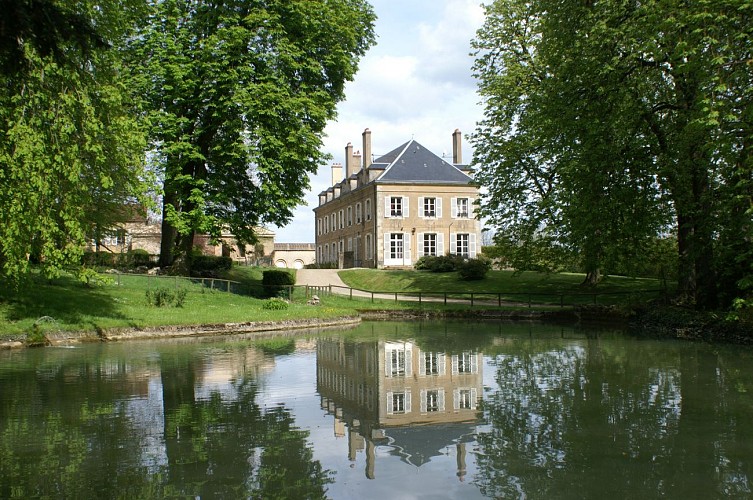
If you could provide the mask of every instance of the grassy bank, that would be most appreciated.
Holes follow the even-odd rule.
[[[594,302],[594,295],[599,304],[628,305],[655,299],[663,295],[663,287],[659,280],[654,279],[607,276],[597,287],[585,287],[581,285],[584,279],[584,274],[568,273],[547,274],[534,272],[490,271],[485,279],[476,281],[462,281],[456,272],[444,273],[435,273],[423,271],[405,271],[399,270],[389,271],[369,269],[342,270],[339,275],[347,285],[358,289],[379,292],[436,294],[447,292],[457,296],[466,296],[470,294],[501,294],[502,300],[515,301],[531,301],[535,303],[552,304],[588,304]]]

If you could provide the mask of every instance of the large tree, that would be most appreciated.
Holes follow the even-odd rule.
[[[487,19],[475,42],[478,56],[475,69],[487,114],[474,135],[477,164],[491,167],[478,170],[477,181],[489,187],[483,210],[505,232],[514,234],[523,245],[546,238],[578,252],[590,274],[615,259],[642,258],[641,250],[657,235],[668,231],[667,220],[671,217],[678,243],[679,290],[684,298],[703,307],[715,307],[719,295],[717,274],[724,269],[728,286],[745,285],[745,277],[751,275],[751,113],[750,86],[753,74],[749,20],[753,3],[743,0],[686,3],[681,1],[535,1],[495,2],[487,7]],[[730,258],[737,263],[730,273]]]
[[[137,200],[146,190],[143,162],[145,136],[135,119],[129,92],[122,80],[119,52],[113,49],[125,34],[132,19],[129,2],[100,0],[71,3],[19,1],[15,12],[28,12],[32,6],[47,6],[33,18],[44,22],[1,27],[5,38],[10,28],[15,29],[17,46],[8,48],[4,37],[2,46],[3,63],[15,58],[0,76],[0,275],[16,279],[30,270],[30,262],[38,260],[47,275],[54,275],[67,265],[79,263],[84,248],[96,225],[109,224],[123,215],[122,205]],[[87,26],[96,33],[72,34],[66,26],[58,26],[56,33],[44,32],[50,22],[61,19]],[[63,17],[46,18],[52,12]],[[85,44],[84,39],[95,40]]]
[[[150,21],[133,41],[133,65],[143,68],[143,91],[152,121],[154,156],[160,164],[164,183],[161,265],[171,265],[176,256],[186,256],[189,267],[194,234],[203,232],[215,237],[227,228],[243,243],[255,242],[254,227],[267,223],[285,224],[309,185],[308,177],[325,159],[320,150],[325,123],[334,117],[336,103],[343,99],[345,82],[353,78],[359,59],[373,42],[373,9],[363,0],[229,0],[201,1],[165,0],[153,3]]]

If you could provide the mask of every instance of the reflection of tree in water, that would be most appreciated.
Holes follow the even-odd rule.
[[[214,391],[208,398],[194,399],[197,361],[175,355],[162,366],[164,422],[145,422],[129,408],[128,401],[139,389],[110,364],[106,374],[100,368],[110,361],[61,363],[27,367],[0,381],[0,498],[98,498],[118,496],[125,498],[153,498],[199,496],[203,498],[323,498],[330,477],[313,458],[313,453],[307,442],[308,433],[297,428],[290,412],[282,406],[265,411],[256,403],[257,387],[251,376],[232,381],[233,393]],[[145,458],[145,449],[155,449],[153,440],[161,435],[163,423],[167,463],[150,463]]]
[[[696,353],[690,345],[675,351],[654,344],[588,341],[543,348],[540,343],[520,343],[493,358],[499,390],[487,395],[482,410],[491,430],[479,435],[478,474],[475,481],[485,495],[500,498],[650,498],[669,495],[708,498],[750,492],[752,444],[740,451],[740,441],[751,443],[749,419],[738,395],[719,375],[718,357],[705,347]],[[730,461],[730,456],[745,457]]]

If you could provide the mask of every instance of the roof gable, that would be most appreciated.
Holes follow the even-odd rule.
[[[453,165],[447,162],[424,147],[415,140],[411,140],[375,160],[373,164],[384,164],[388,165],[385,171],[376,181],[382,183],[425,183],[456,184],[467,184],[471,183],[471,178]]]

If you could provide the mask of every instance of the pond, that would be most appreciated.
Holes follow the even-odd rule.
[[[355,328],[265,338],[238,336],[72,346],[0,352],[0,498],[404,498],[707,498],[750,497],[753,472],[753,352],[747,348],[633,338],[620,332],[527,323],[366,322]]]

